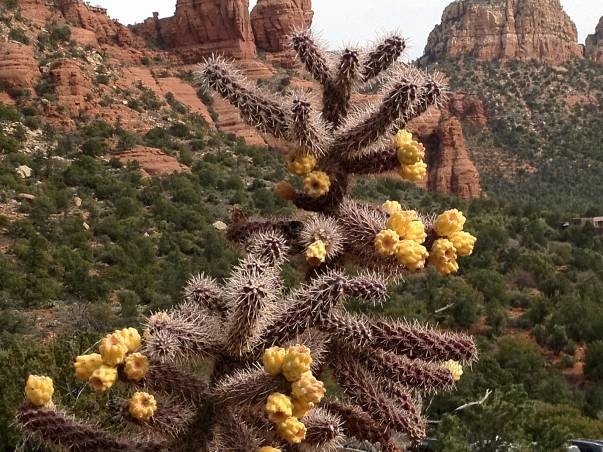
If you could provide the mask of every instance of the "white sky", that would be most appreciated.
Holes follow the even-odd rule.
[[[421,56],[429,33],[440,20],[443,9],[453,0],[313,0],[314,17],[313,28],[320,32],[331,48],[335,49],[347,44],[364,43],[375,38],[376,33],[394,30],[399,30],[410,42],[409,56],[414,59]],[[139,22],[152,15],[152,11],[158,11],[161,17],[172,16],[175,6],[176,0],[89,0],[93,4],[98,4],[107,8],[111,17],[119,19],[122,23],[129,24]],[[579,42],[583,43],[587,35],[593,33],[598,22],[603,13],[603,0],[561,0],[565,10],[576,24],[579,32]],[[256,0],[250,0],[251,6],[255,6]]]

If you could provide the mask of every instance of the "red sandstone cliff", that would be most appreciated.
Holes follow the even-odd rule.
[[[535,59],[546,63],[557,64],[562,63],[570,59],[583,57],[583,48],[578,44],[576,26],[564,11],[559,0],[457,0],[448,6],[443,13],[441,24],[437,25],[431,33],[425,51],[425,58],[433,61],[441,58],[465,56],[470,56],[483,60]]]
[[[603,65],[603,17],[601,17],[597,26],[594,34],[588,36],[586,40],[585,51],[586,57],[595,62]]]
[[[41,75],[36,61],[34,57],[33,47],[15,42],[0,42],[0,82],[9,88],[21,88],[30,89],[34,87],[40,79]]]

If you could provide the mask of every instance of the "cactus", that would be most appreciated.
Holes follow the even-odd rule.
[[[421,413],[420,393],[452,390],[464,366],[477,361],[477,350],[472,338],[461,333],[443,332],[428,326],[346,312],[347,300],[375,307],[387,303],[388,287],[405,273],[418,272],[430,264],[445,275],[459,269],[457,258],[471,254],[475,238],[463,230],[466,217],[454,209],[436,217],[405,210],[394,200],[379,206],[356,202],[347,195],[351,175],[383,173],[396,170],[412,179],[422,176],[424,148],[402,129],[410,120],[443,103],[446,89],[437,73],[429,75],[397,63],[406,43],[399,36],[388,36],[369,53],[347,48],[335,63],[318,45],[308,30],[293,35],[291,43],[305,69],[322,85],[323,109],[315,110],[310,99],[299,93],[283,99],[258,91],[222,58],[211,58],[198,69],[198,78],[239,109],[243,119],[260,131],[289,141],[295,149],[288,167],[294,177],[304,177],[305,192],[298,192],[287,182],[280,183],[276,191],[306,213],[294,219],[249,219],[235,210],[226,237],[248,253],[222,284],[202,274],[191,277],[184,290],[182,303],[168,311],[156,313],[147,318],[142,343],[133,329],[111,333],[101,344],[100,354],[78,356],[74,366],[79,380],[91,379],[99,369],[115,378],[101,388],[108,391],[114,383],[127,385],[132,399],[121,404],[121,418],[136,427],[121,435],[98,424],[74,419],[52,403],[50,390],[38,397],[31,396],[17,412],[18,425],[41,440],[71,450],[131,450],[336,451],[348,438],[377,443],[386,451],[398,451],[423,439],[428,424]],[[378,77],[384,80],[380,103],[351,115],[353,89]],[[280,270],[287,261],[306,273],[304,283],[287,291]],[[327,369],[344,395],[339,399],[327,394],[319,378]]]

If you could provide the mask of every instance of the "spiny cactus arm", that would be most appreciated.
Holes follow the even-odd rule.
[[[227,311],[222,290],[214,279],[202,273],[192,276],[188,281],[183,291],[183,297],[186,301],[197,304],[205,308],[210,312],[222,315]]]
[[[417,389],[429,392],[433,392],[441,390],[451,390],[454,386],[454,380],[450,371],[440,365],[419,360],[410,360],[380,349],[368,348],[354,349],[355,352],[354,357],[364,364],[373,373],[389,379],[393,382]]]
[[[326,215],[318,214],[307,219],[303,222],[303,226],[299,238],[302,248],[306,249],[318,240],[322,241],[325,245],[327,255],[325,259],[331,260],[340,255],[344,251],[345,232],[334,218]]]
[[[425,421],[409,395],[404,404],[396,403],[382,391],[376,378],[356,363],[340,359],[334,363],[333,370],[337,381],[346,395],[363,409],[371,414],[383,428],[404,432],[412,442],[420,441],[425,435]]]
[[[272,219],[248,220],[244,213],[239,209],[233,209],[226,236],[229,241],[237,243],[244,243],[248,241],[253,234],[269,231],[276,231],[281,233],[286,239],[288,244],[297,241],[302,225],[302,221],[285,219]]]
[[[367,54],[362,63],[362,80],[366,82],[376,77],[391,67],[402,55],[406,47],[406,43],[404,39],[396,35],[391,35],[383,40],[380,44]]]
[[[350,99],[354,82],[359,78],[360,70],[359,51],[346,49],[341,56],[337,70],[332,85],[323,91],[323,100],[324,106],[323,111],[323,115],[328,122],[336,129],[341,125],[343,119],[347,117],[350,107]]]
[[[265,94],[260,94],[258,90],[247,85],[246,81],[237,74],[236,70],[222,58],[212,57],[199,67],[197,74],[201,81],[213,89],[238,109],[243,120],[263,133],[267,133],[279,138],[287,138],[289,119],[287,113],[278,102],[272,100]]]
[[[60,446],[74,452],[98,452],[124,450],[151,452],[165,450],[165,442],[154,439],[142,440],[119,438],[115,437],[96,425],[73,418],[57,408],[36,407],[28,403],[18,408],[16,415],[18,425],[26,431],[32,434],[45,443]]]
[[[312,212],[318,212],[326,214],[331,214],[338,208],[347,192],[349,182],[346,174],[340,172],[336,173],[329,173],[331,185],[328,193],[321,197],[315,198],[305,193],[295,193],[292,201],[297,208]]]
[[[359,440],[367,441],[380,444],[383,452],[401,452],[401,449],[396,445],[391,437],[390,433],[385,430],[367,413],[357,406],[338,401],[323,402],[322,406],[329,411],[339,416],[343,421],[343,429],[347,437],[354,437]]]
[[[369,320],[362,316],[356,315],[353,316],[342,312],[332,312],[322,317],[319,321],[317,327],[322,331],[331,335],[340,342],[356,348],[364,347],[372,343],[372,332],[369,324]]]
[[[476,361],[478,355],[476,345],[471,337],[461,333],[442,332],[425,326],[398,321],[374,320],[369,322],[372,335],[372,345],[376,347],[415,359],[421,359],[427,361],[441,361],[454,360],[464,364],[469,364]]]
[[[302,30],[291,35],[291,46],[296,53],[300,61],[311,75],[316,80],[326,87],[331,84],[331,72],[328,63],[326,53],[316,42],[310,30]]]
[[[217,424],[214,430],[214,436],[209,447],[209,451],[220,452],[226,451],[233,452],[242,452],[257,451],[261,446],[260,437],[256,431],[230,409],[226,409],[217,416]]]
[[[285,235],[281,232],[274,228],[264,230],[253,233],[249,238],[246,248],[249,254],[265,261],[272,267],[279,267],[287,260],[287,256],[289,249]]]
[[[374,243],[375,237],[380,231],[386,228],[387,221],[387,217],[384,212],[369,205],[360,203],[350,199],[346,199],[341,205],[336,214],[337,220],[343,227],[347,234],[347,238],[346,243],[351,251],[362,257],[375,257],[375,247]]]
[[[237,267],[226,285],[227,298],[231,307],[225,342],[226,351],[234,356],[239,356],[248,351],[252,343],[256,341],[271,317],[271,313],[274,309],[274,304],[281,289],[280,281],[276,272],[265,260],[257,258],[250,254]]]
[[[289,139],[305,152],[318,158],[322,157],[325,153],[329,143],[329,137],[328,128],[320,114],[311,107],[311,103],[304,97],[299,95],[295,99],[294,97],[290,111],[290,116],[291,120],[289,128]]]
[[[146,421],[140,421],[131,416],[129,412],[129,400],[121,400],[117,402],[120,407],[120,414],[123,419],[129,422],[129,426],[135,425],[134,431],[146,437],[163,437],[176,438],[184,431],[188,429],[193,421],[195,413],[187,404],[180,403],[168,397],[162,396],[156,396],[157,408],[152,417]]]
[[[197,405],[204,403],[207,399],[209,391],[208,384],[193,374],[182,370],[172,364],[157,362],[153,362],[150,366],[149,371],[145,377],[144,381],[144,385],[155,391],[163,392],[178,399],[183,402],[190,403]]]
[[[339,416],[319,407],[315,407],[302,420],[307,430],[303,445],[298,449],[306,452],[334,452],[340,448],[344,438],[344,434],[342,426],[343,422]]]
[[[344,158],[341,163],[342,167],[351,174],[362,175],[377,174],[381,174],[395,170],[401,166],[397,155],[397,150],[392,146],[385,146],[375,152],[358,156],[353,156],[348,158]]]
[[[274,392],[279,392],[286,393],[290,390],[290,386],[282,376],[274,377],[266,373],[262,366],[257,365],[253,365],[245,369],[236,371],[232,374],[219,380],[211,390],[211,396],[213,401],[219,406],[225,406],[236,407],[248,405],[262,404],[269,395]]]

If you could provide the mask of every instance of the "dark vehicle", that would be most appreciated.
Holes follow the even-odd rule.
[[[571,440],[569,445],[576,446],[580,452],[603,452],[603,441],[599,440],[592,440],[579,439],[575,440]]]

